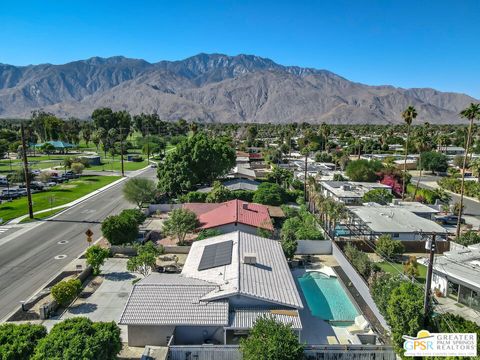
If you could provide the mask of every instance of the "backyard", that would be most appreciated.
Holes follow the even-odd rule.
[[[404,265],[399,263],[378,262],[380,263],[375,263],[385,272],[390,273],[395,275],[402,274],[403,274],[403,269]],[[418,263],[419,276],[415,279],[421,283],[425,283],[426,279],[427,267],[423,265],[419,264]]]
[[[32,194],[33,210],[38,211],[47,209],[66,204],[119,179],[119,176],[82,176],[82,177],[64,184],[57,185],[46,191],[38,193]],[[0,218],[5,222],[24,215],[28,213],[27,200],[26,196],[1,205],[0,206]]]

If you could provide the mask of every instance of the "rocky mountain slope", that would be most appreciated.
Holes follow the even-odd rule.
[[[393,123],[402,121],[400,114],[408,105],[414,105],[419,113],[418,122],[444,123],[457,122],[459,112],[470,103],[478,100],[463,94],[439,92],[433,89],[403,89],[390,86],[370,86],[350,81],[328,71],[280,65],[269,59],[248,55],[229,56],[218,54],[200,54],[180,61],[163,61],[151,64],[143,60],[120,57],[102,58],[97,57],[60,65],[43,64],[22,67],[0,64],[0,117],[28,117],[32,110],[41,109],[66,117],[88,118],[94,109],[100,107],[110,107],[116,110],[125,109],[134,114],[157,112],[161,118],[169,120],[183,119],[210,122],[261,122],[284,123],[294,122],[361,123]]]

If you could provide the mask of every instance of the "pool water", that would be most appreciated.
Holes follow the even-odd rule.
[[[335,325],[350,325],[359,314],[355,306],[351,301],[338,279],[318,272],[309,272],[297,278],[309,308],[313,316],[326,320]]]

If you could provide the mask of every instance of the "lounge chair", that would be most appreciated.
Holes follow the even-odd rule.
[[[361,333],[368,332],[370,325],[363,315],[360,315],[355,317],[355,321],[353,325],[347,327],[347,331],[351,334],[356,334]]]

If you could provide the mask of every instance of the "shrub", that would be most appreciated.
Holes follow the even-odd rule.
[[[74,162],[76,163],[72,163],[71,167],[72,171],[76,174],[82,174],[83,171],[85,167],[82,163]]]
[[[473,231],[468,231],[460,235],[460,237],[455,241],[461,245],[466,246],[467,246],[480,243],[480,234],[477,233],[479,232]]]
[[[201,231],[200,231],[198,236],[196,240],[201,240],[212,237],[217,236],[222,234],[222,232],[220,230],[216,229],[205,229]]]
[[[254,191],[248,190],[237,190],[232,192],[232,198],[242,200],[248,202],[253,202],[253,197],[255,193]]]
[[[51,288],[51,293],[56,302],[62,306],[66,306],[70,304],[75,298],[78,295],[81,288],[81,281],[78,279],[72,279],[68,280],[65,280],[58,283]]]
[[[43,325],[29,324],[18,324],[6,323],[1,325],[0,326],[0,359],[5,360],[26,360],[30,359],[39,340],[46,336],[47,332],[45,327]]]
[[[127,263],[127,270],[139,273],[145,277],[150,274],[152,270],[156,265],[156,257],[164,252],[163,246],[157,247],[151,242],[147,242],[146,244],[137,246],[137,255],[129,259]]]
[[[124,209],[120,214],[120,216],[127,217],[128,217],[133,220],[133,221],[139,225],[143,224],[147,217],[144,213],[144,212],[139,209]]]
[[[415,256],[410,256],[408,260],[405,262],[403,271],[404,273],[405,274],[411,278],[415,278],[419,276],[418,262]]]
[[[135,155],[130,157],[130,161],[135,162],[141,162],[143,161],[143,157],[139,155]]]
[[[364,194],[362,201],[367,203],[369,202],[373,202],[377,203],[381,205],[386,205],[392,201],[393,197],[393,196],[390,191],[389,191],[385,189],[373,189],[375,190],[371,190]]]
[[[33,356],[32,360],[58,359],[67,360],[94,360],[98,359],[107,360],[115,360],[122,347],[120,336],[120,328],[113,322],[94,322],[84,317],[75,317],[56,324],[47,336],[40,340]]]
[[[195,191],[191,191],[193,192],[187,192],[189,193],[183,195],[179,197],[180,202],[185,203],[196,203],[194,202],[201,203],[205,203],[208,195],[208,193]]]
[[[126,200],[137,205],[140,208],[145,204],[151,203],[155,199],[156,187],[154,181],[146,178],[139,177],[135,177],[126,181],[122,191],[124,196]]]
[[[97,276],[100,272],[100,269],[103,265],[105,261],[109,256],[110,252],[108,249],[105,249],[97,245],[93,245],[88,248],[86,252],[86,260],[87,264],[91,266],[93,270],[93,274]]]
[[[285,189],[279,185],[275,183],[264,182],[259,185],[253,197],[253,202],[268,205],[278,206],[284,203],[287,197]]]
[[[313,214],[309,213],[303,206],[299,211],[294,210],[290,210],[286,207],[283,208],[287,210],[288,215],[293,215],[288,218],[284,222],[281,229],[281,237],[291,236],[293,233],[295,240],[323,240],[324,238],[322,232],[318,229],[316,220]]]
[[[381,235],[377,240],[375,245],[378,252],[384,257],[389,259],[393,259],[398,256],[402,254],[405,250],[405,248],[401,241],[395,240],[394,241],[390,235]]]
[[[370,259],[367,254],[359,250],[352,245],[348,243],[345,247],[344,252],[346,256],[350,261],[357,271],[362,275],[364,279],[368,279],[372,273],[378,271],[377,267]]]
[[[134,242],[138,235],[138,221],[136,220],[132,221],[132,215],[127,214],[123,214],[110,216],[105,219],[102,223],[101,229],[104,237],[108,240],[111,245],[122,245]]]
[[[257,360],[261,359],[270,360],[299,360],[303,359],[303,345],[299,343],[298,336],[292,331],[291,326],[278,322],[272,317],[261,317],[256,321],[247,338],[242,338],[240,342],[240,350],[244,360]]]
[[[219,203],[227,201],[232,199],[232,192],[226,187],[216,180],[213,185],[212,189],[208,194],[206,198],[206,202],[211,203]]]

